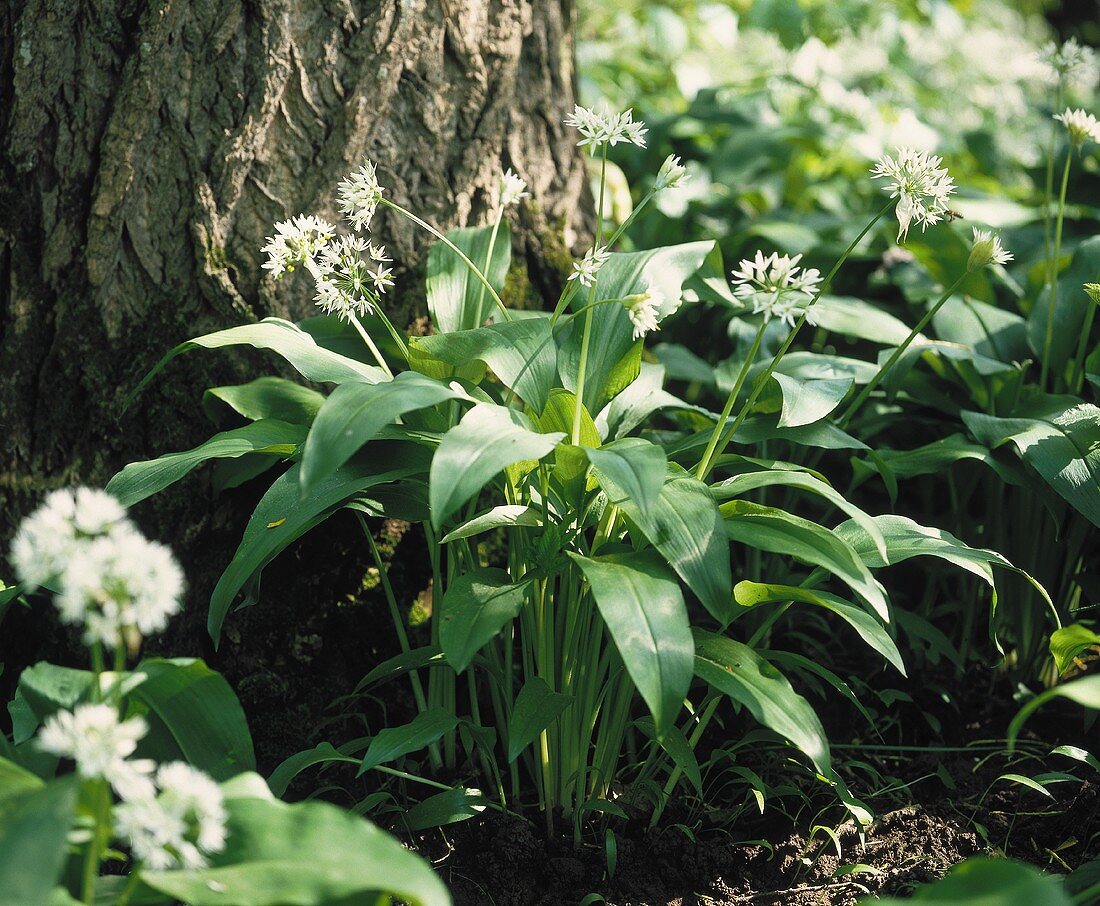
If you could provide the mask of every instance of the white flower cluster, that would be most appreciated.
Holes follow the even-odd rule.
[[[277,279],[285,272],[293,271],[296,265],[308,261],[322,248],[328,243],[335,234],[335,226],[314,216],[299,215],[291,219],[276,224],[276,234],[268,239],[262,251],[267,257],[267,261],[261,267],[271,271],[272,276]]]
[[[753,313],[763,313],[766,320],[776,318],[792,327],[798,317],[805,313],[807,323],[815,324],[811,306],[819,290],[821,278],[818,269],[804,269],[798,265],[802,254],[792,257],[775,253],[765,256],[758,250],[753,260],[743,259],[740,263],[740,269],[732,271],[731,275],[735,284],[734,295],[753,304]]]
[[[988,231],[972,228],[973,235],[972,246],[967,266],[968,271],[973,271],[992,263],[1000,265],[1004,265],[1013,259],[1013,255],[1004,248],[999,237]]]
[[[203,868],[207,863],[206,856],[224,849],[226,838],[226,813],[221,791],[210,777],[184,763],[174,762],[157,766],[153,760],[131,758],[149,726],[139,716],[121,720],[115,707],[103,703],[78,705],[72,712],[59,712],[46,719],[37,739],[39,747],[50,754],[73,760],[81,778],[106,780],[122,800],[115,808],[115,829],[120,837],[128,838],[134,859],[155,870]]]
[[[341,211],[356,230],[368,230],[378,204],[382,197],[384,190],[378,183],[376,165],[368,159],[358,170],[338,184],[338,201]]]
[[[527,183],[509,167],[502,176],[499,183],[499,207],[504,208],[517,204],[522,199],[530,196],[526,191]]]
[[[680,306],[682,296],[680,283],[673,277],[663,277],[659,271],[653,270],[642,275],[642,290],[623,299],[622,303],[633,326],[633,338],[636,340],[651,332],[659,329],[660,322],[675,312]]]
[[[170,616],[179,611],[185,577],[168,548],[146,539],[126,517],[125,509],[107,492],[86,488],[52,492],[40,508],[25,519],[12,542],[11,558],[17,578],[30,590],[46,584],[57,592],[55,602],[63,622],[83,626],[85,642],[115,648],[124,644],[124,635],[135,632],[145,636],[164,629]]]
[[[1050,69],[1057,78],[1071,78],[1080,71],[1095,67],[1096,63],[1094,51],[1080,44],[1074,37],[1070,37],[1065,43],[1060,45],[1053,41],[1049,42],[1041,48],[1038,54],[1039,61]]]
[[[598,113],[593,110],[576,104],[574,112],[566,117],[564,121],[565,125],[574,127],[583,135],[577,145],[589,148],[593,154],[604,143],[613,147],[620,142],[627,142],[644,148],[646,144],[645,137],[647,130],[643,121],[634,121],[631,108],[622,113]]]
[[[594,285],[597,279],[599,271],[609,258],[611,253],[605,247],[601,246],[590,248],[580,261],[575,261],[573,265],[573,272],[567,277],[570,281],[575,280],[584,287],[590,287]]]
[[[1082,109],[1072,109],[1068,108],[1061,114],[1055,114],[1053,118],[1063,124],[1066,128],[1072,145],[1077,148],[1081,148],[1087,140],[1100,143],[1100,123],[1095,116]]]
[[[922,230],[940,221],[948,211],[948,199],[955,190],[954,181],[942,165],[942,158],[911,148],[898,149],[897,159],[885,154],[871,170],[873,177],[888,180],[883,189],[893,198],[897,198],[896,215],[899,223],[898,242],[903,241],[913,221],[921,225]]]
[[[352,315],[363,316],[372,312],[379,295],[393,285],[392,268],[385,265],[392,260],[386,255],[384,246],[377,246],[357,236],[345,236],[325,246],[316,257],[308,261],[307,265],[315,280],[316,290],[315,303],[324,311],[350,321]]]

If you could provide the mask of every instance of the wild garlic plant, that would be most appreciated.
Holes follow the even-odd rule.
[[[870,818],[833,768],[828,741],[814,710],[778,668],[804,669],[805,657],[766,648],[770,627],[790,609],[812,608],[842,622],[895,669],[905,669],[893,637],[893,605],[872,571],[917,555],[970,562],[982,575],[1011,565],[997,554],[899,516],[870,516],[837,491],[822,473],[769,457],[768,440],[801,444],[853,388],[832,386],[825,411],[779,371],[801,327],[812,322],[831,280],[875,224],[894,208],[901,232],[941,221],[953,186],[937,157],[906,150],[878,164],[891,198],[855,236],[824,278],[795,257],[761,253],[734,270],[731,290],[715,243],[706,241],[631,252],[617,251],[619,241],[657,195],[680,187],[687,171],[677,156],[668,157],[637,206],[614,230],[599,217],[593,240],[545,311],[510,311],[500,297],[511,249],[505,209],[524,198],[521,178],[504,173],[485,226],[443,232],[389,200],[369,161],[338,188],[345,231],[306,215],[281,225],[266,249],[273,274],[303,265],[314,277],[318,304],[349,324],[364,343],[361,358],[325,346],[326,331],[273,318],[190,340],[161,361],[196,347],[255,346],[279,353],[311,383],[336,385],[329,394],[271,377],[216,393],[250,423],[224,431],[190,452],[127,466],[108,486],[128,505],[150,496],[211,458],[261,458],[261,471],[277,456],[283,460],[210,600],[209,628],[216,642],[239,594],[252,594],[262,569],[293,541],[341,509],[351,508],[363,529],[365,551],[380,577],[401,653],[364,676],[357,694],[399,677],[410,684],[417,715],[360,741],[325,743],[288,760],[270,779],[277,792],[308,766],[336,762],[435,793],[406,812],[405,824],[415,830],[493,808],[569,818],[578,841],[588,816],[621,813],[620,797],[649,802],[654,822],[675,790],[702,792],[696,749],[722,702],[731,700],[797,749],[862,821]],[[756,337],[720,413],[682,402],[662,388],[659,370],[643,359],[644,341],[684,304],[719,306]],[[426,301],[435,333],[405,339],[384,314],[381,251],[362,235],[380,205],[408,218],[438,239],[428,256]],[[431,637],[417,647],[372,536],[372,517],[419,522],[427,539]],[[632,116],[579,108],[569,117],[598,172],[596,211],[604,211],[609,156],[620,142],[644,146],[647,127]],[[792,400],[792,418],[756,406],[774,376]],[[995,239],[981,234],[966,273],[1005,254]],[[368,310],[395,342],[389,359],[359,319]],[[793,494],[792,511],[760,502],[771,486]],[[767,365],[753,361],[776,330],[783,341]],[[357,249],[358,262],[343,263],[344,249]],[[481,541],[502,538],[502,552]]]
[[[275,863],[296,874],[295,902],[321,905],[329,895],[390,891],[423,906],[446,906],[450,898],[428,867],[390,838],[330,805],[313,804],[305,811],[277,803],[254,771],[252,745],[240,706],[223,679],[197,660],[147,658],[126,670],[145,638],[163,629],[180,608],[184,585],[183,572],[168,549],[143,537],[114,496],[93,488],[54,491],[19,527],[10,554],[19,584],[3,591],[5,602],[43,590],[51,592],[60,620],[79,629],[90,656],[90,672],[40,663],[23,672],[12,705],[14,738],[0,737],[0,799],[5,817],[0,836],[0,897],[11,903],[205,904],[233,902],[286,903],[286,879],[271,871]],[[320,845],[345,847],[344,860],[372,851],[379,864],[356,877],[318,857]],[[382,867],[406,870],[408,876],[382,877]],[[103,869],[114,863],[127,865],[123,873]]]

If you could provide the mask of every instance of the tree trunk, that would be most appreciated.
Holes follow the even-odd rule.
[[[260,249],[274,222],[303,211],[335,218],[336,182],[370,156],[388,195],[443,228],[477,222],[495,193],[500,172],[510,165],[529,181],[532,198],[512,215],[517,267],[543,297],[560,285],[564,242],[569,245],[586,179],[583,161],[561,121],[574,103],[571,0],[10,0],[0,14],[0,368],[0,541],[5,553],[14,525],[50,489],[77,483],[101,484],[125,462],[195,445],[211,432],[198,412],[202,388],[270,372],[276,360],[235,352],[196,353],[175,361],[123,416],[120,405],[140,378],[170,347],[186,338],[274,314],[295,319],[312,314],[311,292],[262,278]],[[224,568],[240,532],[250,495],[227,508],[215,502],[199,480],[138,508],[145,530],[181,551],[196,591],[191,606],[205,613],[206,568]],[[394,322],[407,323],[423,311],[422,262],[429,240],[408,222],[381,210],[372,231],[399,264]]]

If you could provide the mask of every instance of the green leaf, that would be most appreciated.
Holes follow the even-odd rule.
[[[153,460],[130,463],[111,479],[106,490],[118,498],[124,506],[131,506],[155,494],[184,477],[201,464],[212,459],[231,459],[254,453],[273,453],[289,458],[306,437],[305,426],[269,419],[264,419],[216,435],[192,450],[167,454]]]
[[[467,265],[443,242],[435,242],[430,249],[427,264],[426,288],[428,309],[438,332],[445,334],[478,327],[497,310],[493,299]],[[446,235],[484,274],[499,294],[505,282],[511,260],[511,244],[508,224],[502,221],[493,248],[492,262],[486,268],[493,227],[462,228],[447,231]]]
[[[668,726],[659,738],[652,717],[645,716],[635,721],[635,726],[662,748],[690,783],[697,793],[702,794],[702,777],[696,756],[688,740],[675,724]]]
[[[824,418],[836,408],[845,397],[853,385],[852,378],[802,381],[776,371],[771,377],[780,385],[783,399],[781,414],[777,424],[778,428],[797,427],[814,423]]]
[[[1050,637],[1050,650],[1055,660],[1059,673],[1065,673],[1073,664],[1074,658],[1090,647],[1100,646],[1100,635],[1079,623],[1075,623],[1057,629]]]
[[[337,762],[359,765],[362,760],[340,752],[328,742],[322,742],[313,748],[291,755],[278,765],[267,780],[268,787],[275,796],[282,797],[290,783],[298,774],[310,767],[319,764]]]
[[[254,751],[244,712],[233,690],[222,676],[197,659],[167,659],[149,658],[142,661],[133,672],[134,679],[145,677],[128,692],[129,699],[139,701],[149,709],[150,732],[142,744],[145,751],[155,747],[158,760],[166,761],[178,756],[219,781],[256,769]]]
[[[604,621],[628,672],[649,708],[660,736],[664,733],[681,709],[692,680],[694,648],[686,607],[676,578],[653,551],[588,558],[570,552],[570,557],[583,571]]]
[[[1067,365],[1074,353],[1088,307],[1093,304],[1082,288],[1084,283],[1095,282],[1100,271],[1100,236],[1091,236],[1080,243],[1073,255],[1068,268],[1060,275],[1050,347],[1049,365],[1053,374],[1064,377]],[[1045,284],[1029,318],[1027,327],[1029,346],[1039,359],[1043,359],[1050,309],[1050,290]]]
[[[508,763],[514,762],[521,752],[537,738],[542,731],[552,724],[572,701],[572,696],[554,691],[542,677],[534,676],[526,682],[519,692],[514,704],[508,730]]]
[[[706,409],[688,404],[663,389],[665,370],[662,366],[642,362],[638,377],[612,400],[596,417],[595,422],[604,438],[619,438],[624,437],[645,421],[653,412],[668,408],[687,409],[707,414]]]
[[[500,505],[474,517],[453,530],[443,537],[441,543],[445,543],[473,536],[493,529],[516,526],[537,526],[542,524],[542,516],[535,508],[521,505]]]
[[[1007,734],[1008,749],[1014,748],[1016,738],[1024,723],[1035,710],[1055,697],[1064,697],[1084,707],[1100,711],[1100,675],[1090,675],[1064,684],[1055,686],[1039,694],[1024,705],[1010,723]]]
[[[538,460],[550,453],[563,438],[564,434],[539,434],[533,430],[528,420],[517,411],[499,406],[480,404],[471,408],[457,425],[445,434],[431,463],[429,495],[433,526],[438,530],[446,518],[481,490],[488,481],[510,464],[525,460]]]
[[[672,467],[656,501],[647,514],[621,487],[613,495],[616,502],[667,560],[715,619],[724,625],[732,617],[732,580],[728,545],[721,516],[706,486],[698,480]],[[604,479],[611,485],[605,472]]]
[[[878,620],[863,609],[826,592],[800,587],[759,583],[743,580],[734,587],[734,597],[738,604],[749,607],[761,604],[791,601],[812,604],[833,612],[854,628],[864,641],[906,676],[903,659],[895,643]]]
[[[454,729],[458,724],[458,719],[454,714],[443,708],[431,708],[419,714],[411,723],[403,726],[384,728],[373,737],[361,763],[358,773],[360,775],[370,769],[426,747]]]
[[[459,787],[435,795],[410,808],[404,816],[404,824],[410,832],[461,822],[476,816],[486,809],[486,800],[479,790]]]
[[[841,579],[872,607],[886,623],[891,619],[884,591],[856,551],[836,532],[780,509],[762,506],[743,500],[734,500],[720,506],[729,539],[751,547],[784,556],[789,556],[824,569]]]
[[[504,626],[517,616],[523,606],[530,581],[514,583],[508,573],[501,569],[487,568],[462,574],[448,585],[440,605],[439,641],[445,656],[457,673],[462,673],[485,644],[499,633]]]
[[[307,425],[313,420],[325,399],[323,394],[281,377],[265,376],[245,384],[210,388],[204,394],[203,406],[209,411],[213,400],[219,400],[250,421],[272,419],[298,425]]]
[[[338,903],[368,903],[370,893],[387,893],[415,906],[450,906],[447,890],[425,861],[366,820],[326,802],[313,801],[290,805],[260,795],[258,790],[226,787],[227,849],[211,857],[211,867],[195,871],[141,872],[141,879],[146,885],[193,906],[323,906]]]
[[[917,888],[911,899],[887,898],[868,898],[860,901],[861,906],[906,906],[911,903],[935,903],[953,906],[1060,906],[1071,906],[1071,901],[1057,878],[1042,873],[1037,868],[1003,859],[996,859],[978,856],[968,859],[955,867],[941,880]]]
[[[824,295],[813,305],[814,325],[830,332],[883,345],[897,346],[907,338],[910,329],[904,322],[883,310],[880,306],[855,298]]]
[[[818,770],[824,772],[831,768],[829,745],[818,717],[807,701],[793,690],[786,678],[772,665],[746,645],[729,638],[696,629],[694,633],[696,650],[695,671],[697,676],[748,709],[759,722],[789,740],[810,757]]]
[[[586,447],[585,451],[592,466],[597,482],[610,494],[623,492],[636,503],[640,511],[647,515],[658,499],[667,473],[667,460],[664,450],[659,446],[639,437],[627,437],[597,448]],[[619,501],[612,499],[612,504]]]
[[[0,804],[0,903],[4,906],[29,906],[49,903],[67,857],[67,836],[73,823],[78,789],[77,776],[70,775],[18,796],[6,798]]]
[[[998,417],[976,412],[963,412],[961,416],[978,441],[992,449],[1011,441],[1022,456],[1060,496],[1096,526],[1100,526],[1100,407],[1067,396],[1059,397],[1044,395],[1022,407],[1011,417]]]
[[[274,482],[260,501],[247,525],[241,542],[212,594],[207,627],[216,646],[220,640],[222,624],[236,596],[249,580],[292,542],[321,522],[353,496],[371,487],[415,474],[422,470],[423,464],[414,453],[418,448],[410,444],[402,444],[396,451],[374,452],[371,461],[354,459],[320,482],[305,500],[302,496],[299,483],[299,465],[295,464]]]
[[[336,388],[325,402],[313,423],[305,442],[301,466],[301,489],[304,494],[346,462],[365,444],[375,438],[381,429],[407,413],[434,406],[442,402],[466,397],[444,384],[413,371],[398,373],[392,380],[370,384],[358,382],[344,384]]]
[[[43,788],[45,784],[43,780],[23,767],[6,758],[0,757],[0,812],[4,809],[3,801],[10,798],[20,796]]]
[[[543,317],[518,319],[475,329],[410,339],[412,347],[454,368],[460,368],[474,361],[484,362],[506,387],[510,388],[534,410],[539,411],[545,406],[548,395],[557,383],[557,349],[548,318]]]
[[[211,349],[242,345],[274,351],[288,361],[298,372],[311,381],[338,383],[349,381],[377,382],[388,377],[382,369],[330,351],[318,345],[313,337],[291,322],[276,318],[267,318],[257,323],[239,326],[192,339],[175,347],[148,372],[126,401],[126,407],[169,361],[179,355],[196,348]]]

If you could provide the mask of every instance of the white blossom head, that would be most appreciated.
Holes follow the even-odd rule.
[[[948,199],[955,189],[954,182],[942,164],[943,158],[910,148],[899,149],[896,158],[884,154],[871,171],[873,177],[887,180],[883,188],[892,198],[897,198],[896,215],[899,223],[898,242],[904,239],[911,224],[915,222],[921,225],[922,230],[940,221],[948,212]]]
[[[805,313],[807,323],[815,324],[811,306],[820,290],[821,276],[817,269],[805,269],[799,266],[802,254],[792,257],[775,253],[765,256],[758,250],[754,259],[742,259],[739,269],[731,273],[735,285],[733,292],[739,298],[753,304],[753,314],[763,314],[766,320],[776,318],[792,327],[798,317]]]
[[[647,130],[643,121],[634,121],[631,108],[621,113],[598,113],[590,108],[575,104],[575,111],[564,119],[565,125],[574,127],[581,133],[582,139],[576,144],[588,148],[594,154],[604,143],[613,147],[620,142],[627,142],[644,148],[646,144],[645,135]]]
[[[1072,109],[1068,108],[1061,114],[1056,114],[1053,118],[1065,125],[1071,144],[1079,150],[1087,141],[1100,142],[1100,123],[1095,116],[1082,109]]]
[[[16,576],[29,590],[58,579],[78,543],[110,532],[126,522],[126,511],[113,496],[101,490],[83,487],[52,492],[38,509],[23,521],[13,541],[11,557]]]
[[[670,154],[662,164],[657,176],[654,187],[658,192],[667,188],[678,188],[687,180],[687,172],[679,157]]]
[[[385,247],[371,243],[358,236],[345,236],[326,247],[316,259],[310,263],[309,268],[314,278],[316,290],[315,303],[328,314],[335,314],[349,322],[355,317],[362,317],[372,312],[379,303],[381,294],[394,284],[392,268],[386,265],[392,260],[386,255]]]
[[[569,275],[568,280],[575,280],[584,287],[590,287],[595,284],[599,271],[609,258],[611,253],[604,246],[590,248],[580,261],[575,261],[573,265],[573,272]]]
[[[501,177],[499,185],[499,206],[503,208],[517,204],[522,199],[530,196],[526,191],[527,183],[509,167]]]
[[[118,835],[128,839],[134,859],[155,870],[168,870],[178,868],[194,870],[207,867],[209,855],[224,850],[227,835],[226,824],[227,818],[222,791],[209,776],[181,762],[163,764],[156,773],[156,784],[160,791],[153,795],[120,803],[115,810],[115,824]]]
[[[1074,37],[1070,37],[1065,43],[1059,44],[1053,41],[1049,42],[1039,51],[1038,56],[1040,62],[1050,68],[1054,76],[1061,79],[1072,78],[1077,72],[1094,64],[1095,54],[1091,49],[1083,46]]]
[[[982,268],[991,263],[1003,266],[1013,259],[1013,255],[1002,247],[1000,238],[991,232],[973,228],[973,238],[971,251],[968,259],[967,270],[972,271]]]
[[[297,265],[310,261],[335,235],[335,227],[323,219],[310,215],[299,215],[291,219],[276,224],[276,234],[267,238],[267,244],[261,250],[268,258],[261,267],[270,271],[272,276],[277,279],[285,272],[293,271]]]
[[[633,327],[632,338],[636,340],[651,332],[659,329],[659,307],[657,301],[647,287],[644,291],[625,297],[622,302]]]
[[[356,230],[369,230],[372,218],[385,190],[378,184],[376,165],[367,159],[360,168],[338,184],[338,204],[345,217]]]
[[[143,718],[134,717],[121,721],[116,708],[106,704],[83,704],[70,711],[59,711],[46,719],[37,737],[37,745],[45,752],[74,761],[79,775],[87,779],[100,778],[107,780],[123,799],[153,796],[154,787],[150,776],[155,766],[150,759],[131,759],[139,740],[147,734],[148,727]]]

